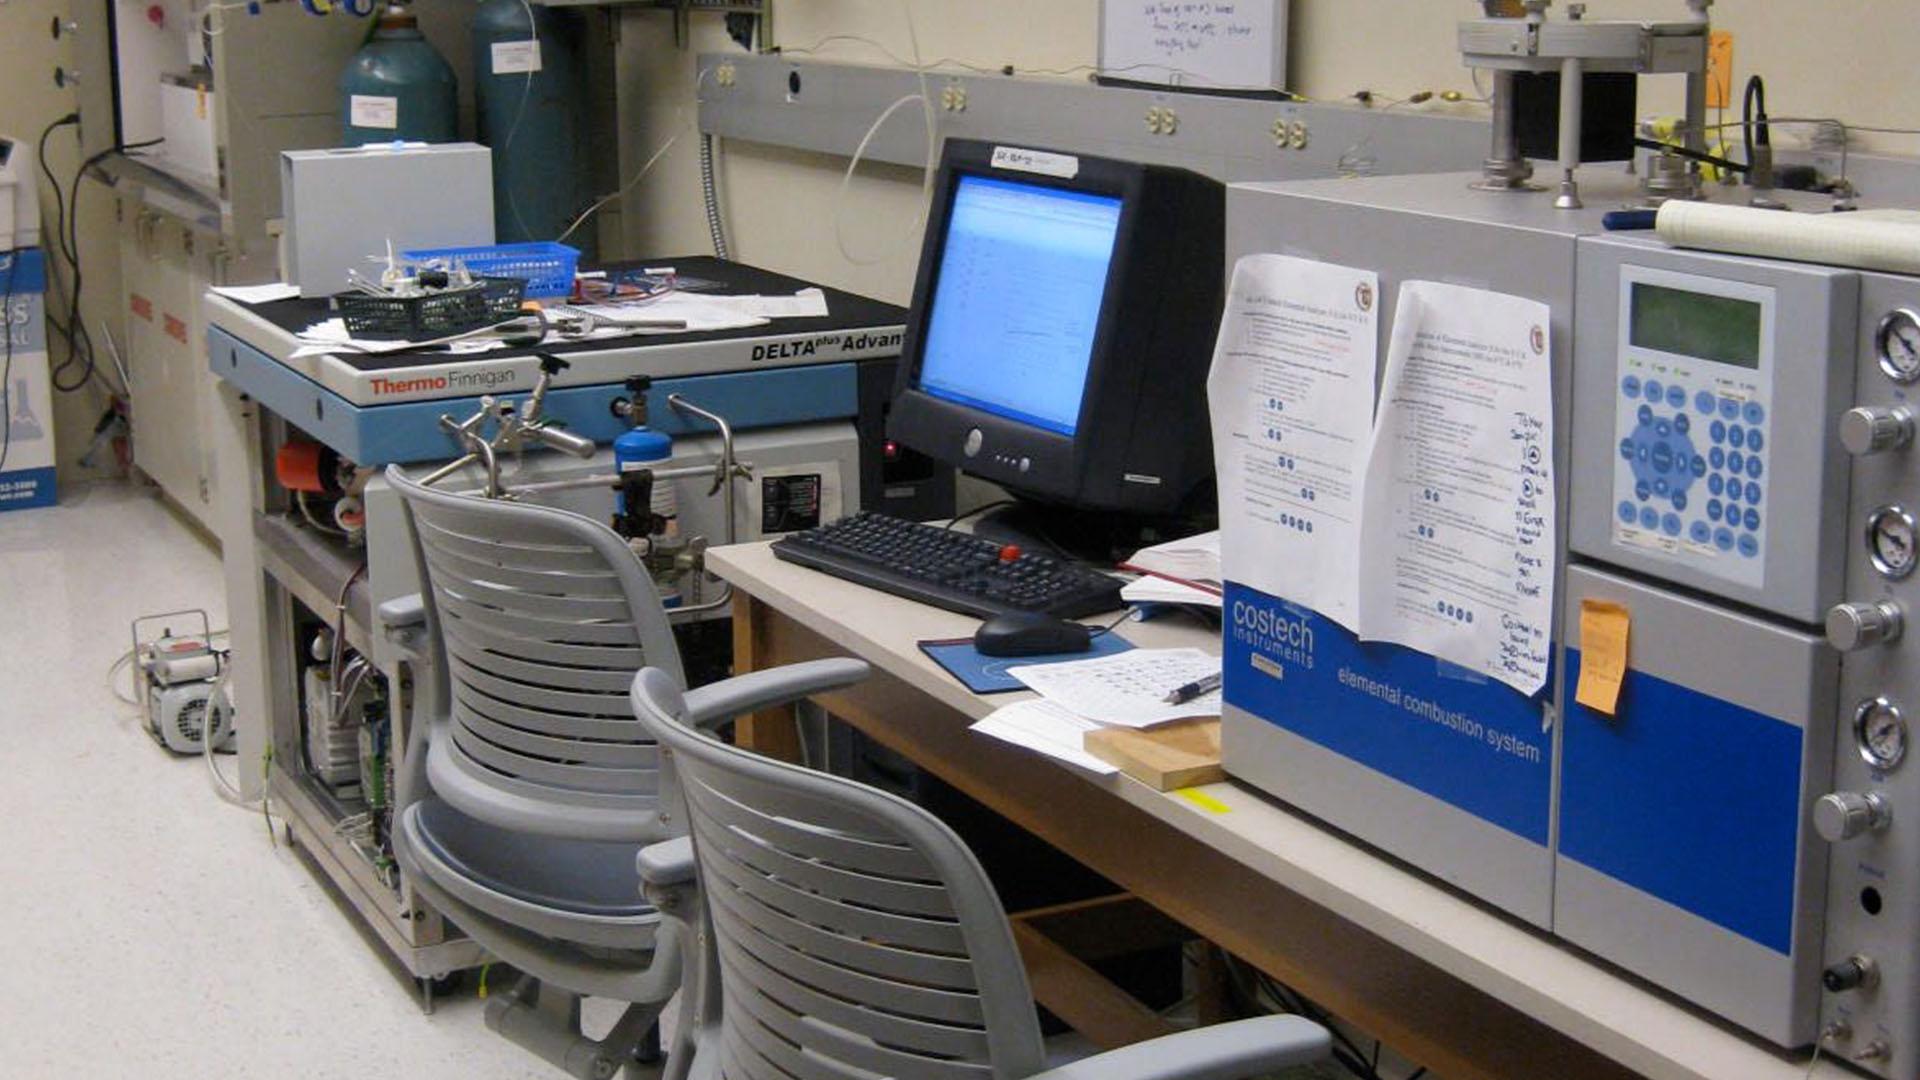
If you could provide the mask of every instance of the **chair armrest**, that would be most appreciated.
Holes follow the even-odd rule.
[[[1330,1036],[1322,1026],[1298,1016],[1268,1016],[1203,1027],[1109,1051],[1034,1075],[1028,1080],[1236,1080],[1325,1058],[1329,1054]]]
[[[689,724],[706,730],[733,717],[762,709],[788,704],[814,694],[855,684],[870,675],[870,666],[863,661],[847,658],[832,658],[785,665],[734,677],[689,691],[684,696]]]
[[[390,631],[407,629],[424,626],[427,621],[423,595],[415,593],[393,598],[377,606],[376,613],[380,623]]]
[[[636,858],[636,866],[643,885],[649,888],[661,888],[686,884],[694,881],[696,869],[694,853],[690,837],[682,836],[673,839],[651,844],[641,848]]]

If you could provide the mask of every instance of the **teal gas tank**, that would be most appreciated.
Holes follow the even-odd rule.
[[[442,143],[458,140],[458,101],[456,76],[446,60],[426,41],[413,14],[398,3],[383,11],[369,40],[353,57],[337,82],[342,122],[342,145],[352,146],[396,140]]]
[[[471,35],[478,141],[493,150],[495,231],[502,243],[556,239],[584,207],[587,102],[582,53],[582,23],[576,16],[517,0],[483,0],[473,17]]]

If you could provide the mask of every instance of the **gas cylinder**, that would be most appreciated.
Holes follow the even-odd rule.
[[[673,442],[670,436],[644,426],[635,426],[617,437],[613,445],[616,471],[620,473],[663,467],[670,463],[673,455]],[[661,480],[654,484],[651,499],[651,511],[672,525],[677,521],[677,495],[672,481]],[[617,511],[625,513],[624,497],[616,495]]]
[[[495,233],[501,243],[556,239],[583,208],[587,106],[582,51],[582,26],[576,14],[516,0],[482,0],[473,17],[471,33],[477,140],[493,150]]]
[[[365,45],[355,54],[338,80],[344,146],[397,140],[439,143],[455,141],[458,136],[458,101],[456,76],[446,60],[427,42],[413,13],[402,3],[392,3],[378,17],[377,25]]]

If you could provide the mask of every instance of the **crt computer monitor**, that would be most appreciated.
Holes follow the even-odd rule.
[[[1211,491],[1212,464],[1204,388],[1223,297],[1224,192],[1221,184],[1187,170],[950,138],[945,144],[911,305],[888,429],[890,438],[1032,500],[1063,507],[1124,514],[1163,515],[1188,509],[1196,495]]]

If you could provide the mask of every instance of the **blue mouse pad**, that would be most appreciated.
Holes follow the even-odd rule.
[[[1024,689],[1024,685],[1007,673],[1007,669],[1018,666],[1088,659],[1112,655],[1130,650],[1135,647],[1116,632],[1104,632],[1092,638],[1091,647],[1085,651],[1020,657],[991,657],[982,655],[973,647],[972,638],[920,641],[919,648],[975,693],[988,694]]]

